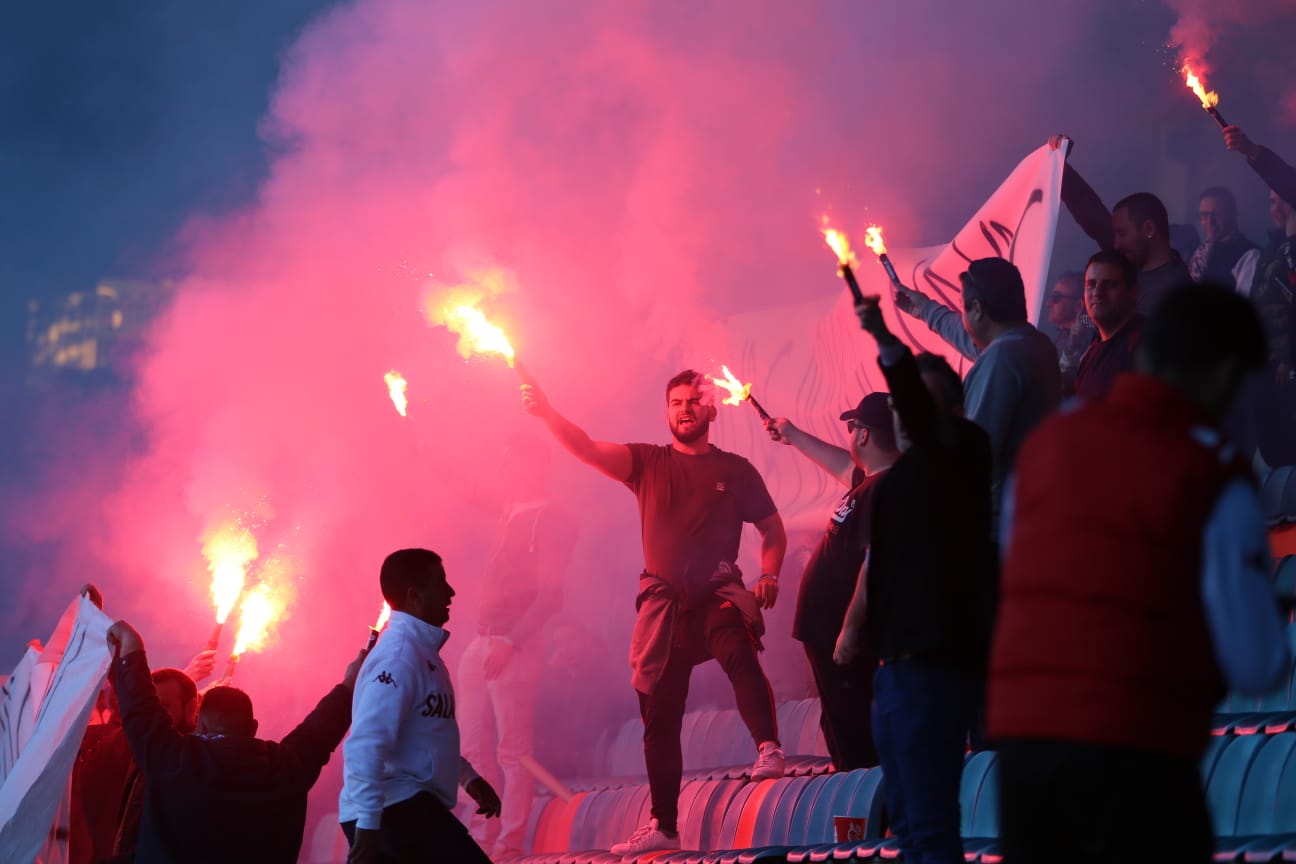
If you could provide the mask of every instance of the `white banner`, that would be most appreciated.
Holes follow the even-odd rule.
[[[837,279],[838,290],[798,304],[730,317],[725,324],[738,355],[725,361],[742,380],[754,382],[752,394],[773,416],[784,416],[821,439],[844,446],[846,438],[838,414],[855,406],[865,394],[884,387],[873,341],[860,332],[846,285]],[[970,261],[986,257],[1004,257],[1016,264],[1023,275],[1030,321],[1038,323],[1043,305],[1059,207],[1065,150],[1043,146],[1025,158],[950,243],[940,246],[892,251],[889,255],[903,282],[962,314],[960,275]],[[803,456],[770,441],[750,406],[724,407],[713,438],[720,447],[749,457],[763,474],[788,527],[820,528],[825,511],[841,494],[834,481]],[[895,310],[888,277],[858,236],[850,238],[860,260],[855,272],[864,294],[881,294],[888,324],[911,348],[942,354],[962,373],[971,365],[920,321]],[[824,270],[831,274],[835,259],[825,245]]]
[[[46,840],[60,804],[67,792],[70,774],[92,710],[110,662],[106,636],[111,621],[87,598],[82,597],[70,604],[39,657],[30,649],[0,692],[0,862],[29,862],[35,859]]]

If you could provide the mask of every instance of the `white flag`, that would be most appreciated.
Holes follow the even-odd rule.
[[[105,637],[111,622],[88,598],[80,597],[68,607],[42,653],[33,660],[34,651],[29,651],[0,691],[0,823],[0,862],[32,862],[44,844],[67,790],[71,772],[91,712],[111,660]]]
[[[789,417],[796,425],[829,442],[846,445],[840,413],[855,406],[866,393],[885,388],[872,339],[860,331],[849,292],[838,277],[835,292],[787,306],[734,316],[726,320],[730,345],[739,349],[737,357],[725,361],[746,381],[754,382],[752,393],[772,415]],[[1059,207],[1065,151],[1043,146],[1025,158],[950,243],[941,246],[893,250],[889,255],[902,281],[962,314],[960,276],[970,261],[986,257],[1004,257],[1017,265],[1024,279],[1029,319],[1038,324],[1043,305]],[[762,473],[789,527],[820,528],[825,511],[843,492],[822,470],[778,445],[772,445],[750,407],[729,408],[715,428],[714,440],[720,447],[748,456]],[[863,293],[880,295],[888,325],[911,349],[942,354],[963,374],[971,364],[917,319],[896,310],[887,276],[860,238],[852,238],[860,260],[855,272]],[[825,245],[823,269],[827,275],[836,267],[834,255]]]

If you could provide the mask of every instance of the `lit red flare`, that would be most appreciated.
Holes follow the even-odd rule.
[[[370,633],[366,647],[366,651],[372,650],[378,639],[380,634],[387,624],[391,614],[391,608],[388,603],[384,601],[380,612],[374,624],[370,628]]]
[[[887,249],[883,239],[881,226],[875,225],[871,225],[866,229],[865,236],[865,244],[875,255],[879,257],[887,255]]]
[[[215,612],[216,624],[223,625],[236,604],[245,584],[247,565],[257,558],[258,552],[255,537],[248,531],[234,524],[228,524],[216,530],[205,541],[202,550],[212,576],[210,589]]]
[[[1199,76],[1186,62],[1182,68],[1186,85],[1200,99],[1203,109],[1209,109],[1218,105],[1219,99],[1218,93],[1208,90]]]
[[[1181,68],[1186,86],[1198,97],[1203,109],[1207,111],[1222,129],[1228,125],[1216,107],[1220,101],[1218,93],[1207,89],[1201,75],[1186,61]]]
[[[384,379],[388,389],[389,396],[398,413],[403,417],[407,416],[407,410],[408,402],[406,394],[407,386],[407,381],[400,373],[393,370],[385,373]]]
[[[863,295],[860,289],[852,268],[857,261],[845,235],[829,226],[827,215],[822,217],[822,231],[825,241],[837,257],[839,267],[838,272],[847,284],[855,304],[859,306],[863,301]]]
[[[286,605],[282,597],[267,584],[261,583],[245,594],[239,608],[239,626],[232,655],[240,656],[248,651],[257,651],[263,647],[274,625],[282,615]]]
[[[846,236],[838,230],[828,227],[825,216],[822,231],[826,243],[836,256],[840,267],[849,267],[858,263],[855,255]]]
[[[865,231],[865,244],[876,256],[893,284],[899,283],[899,277],[888,255],[886,246],[882,234],[882,227],[873,223]]]
[[[723,379],[708,375],[707,377],[717,386],[729,393],[728,397],[723,400],[723,404],[736,406],[745,401],[749,402],[763,420],[767,421],[772,418],[763,407],[751,394],[752,385],[750,383],[744,384],[731,372],[727,366],[722,365]]]
[[[722,365],[723,379],[708,375],[708,377],[714,384],[728,392],[729,396],[723,400],[723,404],[736,406],[750,397],[751,383],[744,384],[735,377],[728,367]]]
[[[443,325],[460,336],[456,349],[466,360],[475,354],[492,353],[502,355],[512,367],[515,360],[514,349],[502,329],[488,320],[483,312],[473,303],[451,298],[443,301],[440,307],[432,310],[432,319],[435,324]]]

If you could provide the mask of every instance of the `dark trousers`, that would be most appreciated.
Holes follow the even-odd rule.
[[[1094,745],[1055,741],[999,741],[1001,836],[1005,864],[1077,864],[1098,861],[1114,864],[1125,862],[1172,861],[1181,864],[1212,861],[1213,846],[1212,831],[1196,762],[1158,754]]]
[[[972,721],[979,679],[956,669],[915,659],[877,667],[874,682],[873,734],[886,780],[884,786],[890,828],[899,841],[905,864],[960,864],[964,861],[960,835],[959,790],[965,758],[967,731]]]
[[[733,686],[738,709],[755,742],[777,741],[777,726],[773,693],[758,660],[756,640],[748,630],[740,612],[730,604],[715,601],[702,608],[679,611],[676,615],[670,656],[652,694],[638,693],[644,728],[644,749],[653,813],[663,831],[677,832],[678,800],[683,769],[681,731],[692,668],[710,657],[719,662]]]
[[[836,770],[843,771],[876,766],[879,761],[873,738],[871,717],[873,692],[873,678],[877,660],[865,649],[855,663],[842,667],[833,661],[834,644],[805,642],[803,646],[810,665],[821,703],[820,725],[830,757]]]
[[[490,864],[490,859],[475,842],[464,825],[434,796],[427,792],[421,792],[414,796],[385,808],[382,815],[382,864],[431,864],[437,862],[460,864]],[[354,842],[355,820],[341,823],[349,844]]]

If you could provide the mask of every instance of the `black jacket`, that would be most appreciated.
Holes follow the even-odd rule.
[[[350,725],[351,691],[343,685],[336,686],[298,727],[278,743],[252,738],[178,734],[156,695],[144,652],[136,652],[113,662],[112,672],[127,737],[147,784],[136,859],[137,864],[253,864],[295,864],[303,839],[308,792]]]
[[[875,655],[883,660],[910,656],[983,675],[995,598],[994,550],[988,539],[991,532],[991,451],[987,433],[966,418],[941,416],[921,377],[913,355],[907,351],[895,366],[882,366],[894,406],[912,443],[878,483],[874,494],[870,557],[867,575],[867,629]]]

